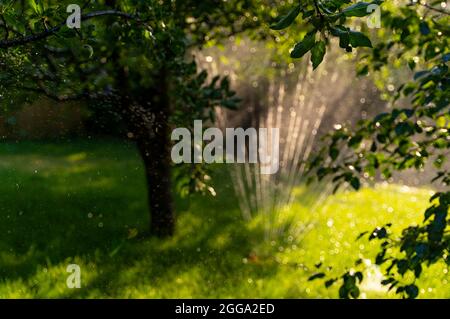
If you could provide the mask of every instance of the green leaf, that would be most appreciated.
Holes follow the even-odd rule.
[[[313,69],[316,69],[319,64],[323,61],[324,56],[326,52],[326,46],[324,41],[318,41],[320,42],[316,42],[316,43],[311,50],[311,60],[313,65]]]
[[[405,291],[408,296],[409,299],[414,299],[418,296],[419,290],[417,286],[413,284],[406,286],[405,287]]]
[[[376,265],[380,265],[384,263],[386,261],[385,257],[386,251],[386,249],[382,249],[376,256],[375,259],[375,263]]]
[[[409,122],[400,122],[395,126],[394,130],[398,137],[399,136],[408,136],[413,134],[414,132],[414,130],[412,126]]]
[[[421,264],[418,264],[414,269],[414,274],[416,278],[419,278],[422,272],[422,268]]]
[[[350,185],[356,190],[359,190],[360,186],[360,182],[358,178],[356,177],[352,177],[350,181]]]
[[[366,234],[369,232],[367,231],[365,231],[361,233],[357,236],[356,240],[357,238],[357,240],[361,238]]]
[[[394,282],[395,280],[396,279],[391,277],[389,278],[381,281],[382,286],[383,285],[388,285]]]
[[[339,37],[339,46],[344,49],[348,47],[350,42],[349,35],[349,29],[344,26],[340,25],[336,25],[336,26],[331,28],[331,32],[334,36]]]
[[[355,299],[359,297],[360,293],[360,289],[356,286],[355,286],[350,290],[350,294],[354,299],[355,297]]]
[[[28,3],[32,8],[36,13],[38,9],[38,6],[35,0],[29,0]]]
[[[362,141],[363,137],[362,135],[355,135],[349,140],[348,145],[350,147],[354,149],[358,148]]]
[[[427,35],[431,32],[429,27],[426,21],[422,21],[419,25],[419,28],[422,35]]]
[[[360,284],[362,282],[364,277],[363,276],[362,272],[359,271],[355,273],[355,277],[359,280]]]
[[[342,285],[339,290],[339,298],[343,299],[347,299],[349,298],[348,296],[349,292],[346,286],[344,285]]]
[[[288,14],[282,17],[281,18],[277,23],[270,26],[271,30],[281,30],[286,28],[292,24],[295,19],[299,14],[301,11],[301,7],[302,6],[298,5],[292,9]]]
[[[328,288],[333,284],[334,284],[335,281],[336,283],[336,279],[329,279],[331,280],[327,280],[325,283],[325,287]]]
[[[43,10],[42,3],[37,3],[36,0],[29,0],[28,2],[29,4],[36,13],[41,14],[42,14]]]
[[[377,227],[372,233],[369,237],[369,241],[376,238],[380,239],[388,237],[387,236],[387,231],[385,227]]]
[[[315,274],[309,277],[308,280],[309,281],[316,280],[314,279],[319,279],[325,277],[325,274],[323,273],[318,273],[316,274]]]
[[[448,53],[442,56],[442,61],[445,63],[450,61],[450,53]]]
[[[372,13],[367,9],[368,7],[371,3],[361,2],[359,2],[346,8],[342,11],[343,14],[348,17],[363,17],[368,15]]]
[[[335,147],[330,147],[329,151],[329,155],[333,160],[337,160],[336,159],[338,156],[340,152],[338,151],[340,150]]]
[[[398,273],[403,276],[406,272],[408,269],[408,262],[405,260],[399,260],[397,263]]]
[[[351,30],[349,32],[349,40],[352,47],[370,47],[371,49],[372,45],[370,40],[367,36],[360,32]]]
[[[293,58],[300,58],[305,54],[314,46],[315,40],[315,31],[309,33],[304,37],[302,41],[298,42],[295,46],[290,55],[292,59]]]
[[[350,41],[349,33],[347,31],[346,33],[342,33],[339,37],[339,45],[340,47],[345,49],[348,48]]]

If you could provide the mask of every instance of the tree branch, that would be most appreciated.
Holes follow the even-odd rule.
[[[32,42],[38,41],[53,35],[66,25],[66,21],[62,23],[40,33],[9,40],[0,40],[0,49],[4,48],[8,48]],[[84,21],[94,18],[102,16],[111,15],[122,17],[127,19],[131,19],[139,21],[135,16],[120,11],[112,10],[105,10],[99,11],[89,13],[81,16],[81,20]]]
[[[322,21],[324,20],[324,17],[319,7],[317,0],[313,0],[314,6],[317,13]]]
[[[438,12],[446,15],[450,15],[450,12],[449,12],[444,9],[440,9],[427,4],[427,3],[418,2],[418,4],[419,4],[424,7],[432,11]]]

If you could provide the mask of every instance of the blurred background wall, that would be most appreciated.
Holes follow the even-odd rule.
[[[27,104],[23,106],[18,110],[0,115],[0,136],[4,139],[12,139],[16,140],[25,139],[48,139],[63,138],[69,136],[83,136],[86,132],[85,122],[88,117],[87,109],[83,105],[75,103],[60,103],[47,99],[42,98],[31,104]]]

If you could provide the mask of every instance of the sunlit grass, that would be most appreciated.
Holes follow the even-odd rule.
[[[324,267],[333,265],[330,275],[352,266],[356,258],[368,259],[374,255],[375,244],[355,240],[359,233],[391,221],[395,231],[420,220],[428,199],[430,191],[397,186],[379,187],[341,194],[328,199],[327,203],[312,211],[303,206],[301,202],[295,203],[291,212],[304,228],[295,236],[286,236],[277,241],[264,242],[264,229],[256,223],[244,224],[224,167],[217,166],[215,184],[218,195],[214,198],[197,196],[190,199],[177,198],[178,216],[177,236],[167,240],[142,237],[149,223],[142,166],[133,145],[118,141],[77,141],[68,143],[0,143],[0,260],[0,298],[66,297],[71,298],[158,298],[221,297],[238,298],[263,297],[316,298],[337,296],[337,286],[326,290],[320,281],[307,281],[308,277],[316,272],[314,265],[321,261]],[[450,297],[447,268],[443,265],[435,265],[421,281],[421,297]],[[82,289],[70,289],[66,287],[66,266],[74,262],[82,267]],[[364,291],[366,297],[396,297],[387,294],[372,282],[367,282]]]

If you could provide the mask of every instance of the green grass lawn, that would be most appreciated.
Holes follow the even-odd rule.
[[[322,281],[308,281],[308,277],[316,272],[314,265],[321,260],[324,266],[333,266],[329,274],[338,273],[352,264],[356,258],[372,258],[376,246],[364,240],[355,241],[359,233],[390,221],[394,222],[394,230],[419,221],[431,191],[396,186],[379,187],[341,194],[329,198],[320,209],[310,210],[303,206],[301,201],[295,203],[291,211],[297,221],[309,226],[296,237],[270,242],[263,241],[262,229],[256,224],[243,222],[225,166],[216,168],[216,198],[197,196],[188,199],[177,199],[178,223],[176,236],[167,240],[141,237],[149,225],[143,170],[134,146],[120,141],[87,141],[61,142],[0,143],[0,298],[206,298],[252,298],[256,297],[289,298],[317,298],[337,296],[337,286],[325,289]],[[436,265],[426,271],[420,282],[420,298],[450,298],[450,279],[445,265]],[[370,266],[363,287],[363,297],[394,297],[377,284],[377,268]],[[75,263],[81,266],[82,289],[66,288],[67,264]]]

